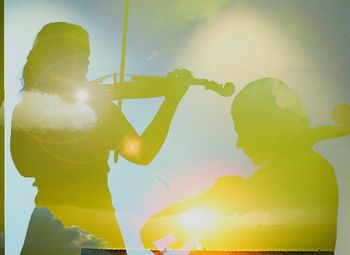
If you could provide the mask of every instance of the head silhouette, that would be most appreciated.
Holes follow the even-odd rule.
[[[306,142],[305,136],[309,130],[307,118],[305,114],[299,97],[281,81],[273,78],[265,78],[251,82],[234,98],[231,112],[234,122],[235,128],[238,134],[237,146],[243,149],[246,154],[250,157],[255,164],[259,165],[276,157],[290,154],[300,149]]]
[[[49,93],[58,93],[64,95],[68,93],[73,87],[78,86],[85,82],[89,62],[88,59],[90,53],[88,33],[81,26],[63,22],[58,22],[45,25],[38,34],[34,42],[33,47],[28,56],[23,72],[24,91],[37,90]]]

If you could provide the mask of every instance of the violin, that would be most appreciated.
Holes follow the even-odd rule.
[[[85,88],[92,93],[97,90],[103,89],[111,100],[115,100],[159,97],[164,96],[169,93],[169,90],[176,89],[176,83],[184,82],[191,85],[201,86],[208,90],[214,91],[221,96],[228,97],[233,95],[235,91],[235,86],[231,81],[224,84],[220,84],[214,81],[205,79],[197,79],[190,76],[186,77],[182,77],[170,74],[165,77],[157,76],[131,75],[130,81],[120,82],[117,81],[117,75],[115,74],[109,74],[88,82],[85,84]],[[103,82],[109,77],[113,77],[113,83],[108,83]]]

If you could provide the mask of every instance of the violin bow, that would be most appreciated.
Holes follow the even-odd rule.
[[[122,45],[121,55],[120,72],[120,83],[123,84],[125,79],[125,71],[126,53],[127,37],[128,29],[128,25],[129,5],[129,0],[125,0],[124,5],[124,17]],[[118,101],[118,105],[120,108],[121,111],[122,107],[122,100],[121,97]]]
[[[120,72],[119,81],[122,85],[124,83],[125,75],[125,71],[126,53],[127,35],[128,29],[128,25],[129,5],[129,0],[125,0],[124,3],[124,12],[123,31],[122,46],[121,53]],[[122,110],[122,98],[118,98],[118,106],[121,112]],[[118,152],[114,150],[114,162],[117,162],[118,158]],[[116,84],[117,80],[117,76],[115,73],[114,77],[114,81]]]

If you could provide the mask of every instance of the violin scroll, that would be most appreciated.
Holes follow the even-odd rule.
[[[235,91],[234,83],[228,82],[223,85],[211,80],[193,78],[192,74],[187,69],[181,69],[169,73],[166,77],[156,76],[132,75],[130,81],[123,82],[103,83],[104,80],[109,77],[114,76],[113,74],[104,76],[88,82],[85,84],[92,88],[104,88],[108,90],[112,99],[124,99],[158,97],[166,95],[171,88],[168,86],[169,82],[176,80],[177,81],[186,83],[190,85],[196,85],[203,86],[207,90],[211,90],[222,96],[227,97],[232,96]]]
[[[221,95],[226,97],[231,96],[233,95],[235,91],[235,87],[233,83],[231,82],[227,82],[226,84],[225,82]]]

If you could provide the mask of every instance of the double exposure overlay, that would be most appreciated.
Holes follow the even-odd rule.
[[[2,194],[0,234],[0,249],[11,255],[184,254],[313,254],[342,255],[350,252],[348,241],[350,225],[349,217],[350,175],[349,167],[350,129],[349,51],[350,29],[350,1],[204,0],[107,0],[95,1],[41,0],[35,1],[5,0],[4,91],[1,95],[2,170]]]

